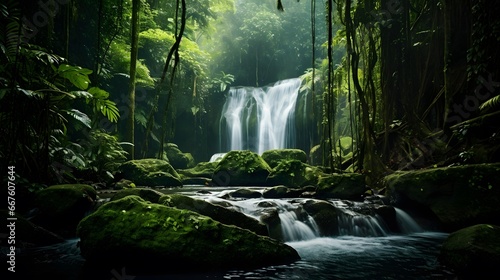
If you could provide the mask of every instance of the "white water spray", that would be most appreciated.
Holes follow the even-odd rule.
[[[301,83],[300,77],[291,79],[280,81],[271,86],[261,88],[249,87],[243,87],[231,88],[223,108],[219,125],[219,129],[221,142],[221,151],[240,150],[250,150],[262,154],[265,150],[284,148],[293,148],[295,144],[295,109],[297,98]]]

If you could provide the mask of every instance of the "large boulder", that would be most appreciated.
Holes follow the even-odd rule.
[[[331,174],[324,174],[319,177],[315,197],[320,198],[332,198],[354,200],[361,200],[366,190],[365,176],[361,174],[355,173],[335,173]]]
[[[131,160],[124,163],[118,168],[123,178],[133,181],[138,186],[148,186],[152,187],[165,186],[180,186],[182,185],[180,176],[172,166],[166,160],[155,159],[149,158],[151,159],[145,159]]]
[[[318,226],[321,236],[331,236],[338,235],[338,210],[332,204],[325,201],[311,199],[305,201],[301,204],[303,208],[314,220]]]
[[[76,226],[85,215],[94,209],[97,199],[97,192],[92,186],[84,184],[65,184],[61,185],[54,185],[36,192],[34,205],[37,210],[36,215],[32,218],[32,222],[63,236],[73,236],[76,232]]]
[[[274,150],[269,150],[262,153],[261,157],[268,163],[271,168],[275,168],[282,160],[296,160],[306,164],[307,160],[307,155],[303,150],[297,149],[272,149]]]
[[[450,268],[463,279],[475,279],[479,275],[496,275],[498,267],[500,263],[500,226],[485,224],[476,225],[461,229],[450,234],[444,242],[440,250],[439,261],[445,266]]]
[[[182,169],[191,168],[195,166],[195,161],[191,153],[186,153],[182,152],[176,144],[172,143],[167,143],[165,146],[165,151],[168,161],[172,166],[173,168],[178,169]]]
[[[160,198],[159,203],[167,206],[193,211],[205,216],[207,216],[215,220],[224,224],[237,226],[251,231],[257,234],[267,236],[269,235],[266,225],[255,219],[233,209],[229,209],[203,200],[177,194],[165,195]]]
[[[81,221],[78,227],[81,253],[90,266],[100,267],[105,266],[109,268],[126,267],[136,271],[149,273],[158,272],[173,271],[188,267],[189,271],[238,268],[253,268],[272,265],[291,263],[300,259],[298,254],[292,247],[268,237],[258,235],[250,231],[234,226],[228,226],[194,212],[147,202],[137,196],[128,196],[122,199],[107,203]]]
[[[284,185],[288,187],[295,188],[316,184],[319,176],[322,172],[316,167],[310,166],[298,160],[292,159],[294,160],[282,160],[277,163],[277,166],[274,167],[267,179],[267,183],[271,185]]]
[[[500,164],[478,164],[411,171],[397,172],[387,176],[384,180],[387,190],[387,195],[395,205],[404,208],[411,204],[413,209],[418,209],[423,215],[425,211],[431,212],[448,230],[454,230],[480,223],[488,223],[500,225],[500,177]]]
[[[191,168],[185,169],[180,169],[176,171],[183,177],[186,178],[193,178],[198,177],[211,178],[215,170],[218,163],[219,162],[201,162]]]
[[[131,189],[126,189],[119,191],[112,196],[110,200],[112,200],[110,201],[118,200],[127,196],[134,195],[138,196],[147,201],[154,203],[158,203],[160,199],[164,194],[160,192],[153,189],[147,188],[133,188]]]
[[[267,178],[271,171],[270,166],[257,154],[247,150],[241,151],[229,151],[217,165],[212,178],[212,184],[220,186],[259,186],[266,185]]]

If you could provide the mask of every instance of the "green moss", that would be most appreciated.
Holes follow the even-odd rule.
[[[140,159],[138,160],[134,160],[128,161],[121,165],[119,169],[124,178],[132,181],[139,186],[181,186],[180,176],[172,166],[166,160],[152,159]]]
[[[270,166],[256,153],[249,151],[230,151],[225,155],[217,165],[212,178],[213,183],[217,185],[240,185],[244,186],[255,185],[266,185],[266,180],[271,170]]]
[[[319,177],[318,182],[316,193],[317,196],[323,198],[330,198],[349,199],[358,200],[362,199],[362,197],[366,189],[365,176],[361,174],[357,173],[345,173],[339,174],[336,173],[332,174],[324,174]]]
[[[280,161],[284,161],[295,160],[305,163],[307,162],[307,154],[303,151],[299,149],[272,149],[274,150],[269,150],[262,153],[262,159],[263,159],[273,168],[274,168],[278,165]]]
[[[498,206],[500,199],[500,164],[478,164],[411,171],[397,172],[386,177],[383,182],[387,188],[388,195],[396,201],[400,198],[404,198],[429,208],[437,216],[439,220],[452,229],[457,229],[481,222],[495,221],[500,213]]]
[[[91,201],[95,201],[97,197],[97,192],[92,186],[84,184],[64,184],[60,185],[53,185],[36,193],[35,203],[40,209],[43,212],[49,213],[55,217],[60,216],[65,216],[67,212],[74,207],[77,202],[87,197]]]
[[[146,202],[138,196],[127,196],[127,197],[105,204],[94,213],[82,220],[78,227],[78,235],[81,240],[80,246],[82,255],[91,263],[105,263],[111,265],[124,265],[141,269],[149,272],[153,269],[161,267],[168,263],[172,269],[188,262],[192,268],[206,269],[236,267],[253,267],[294,261],[299,259],[297,252],[292,248],[277,241],[234,226],[227,226],[194,212]]]
[[[192,168],[186,169],[180,169],[176,171],[182,176],[185,177],[202,177],[211,178],[213,174],[218,163],[219,162],[201,162]]]
[[[75,231],[77,223],[84,217],[86,213],[92,210],[97,197],[97,193],[95,189],[89,185],[81,184],[66,184],[62,185],[55,185],[39,191],[35,195],[35,205],[41,212],[34,218],[33,222],[49,229],[61,235],[73,235]]]
[[[131,189],[125,189],[118,192],[111,198],[111,201],[117,200],[123,198],[127,196],[134,195],[138,196],[147,201],[149,201],[153,203],[158,203],[159,199],[163,196],[163,193],[156,191],[152,189],[144,188],[135,188]]]
[[[488,275],[496,271],[500,262],[500,227],[495,225],[483,224],[480,224],[468,227],[452,233],[445,241],[441,249],[439,259],[442,263],[456,271],[457,273],[465,275],[475,275],[479,274]]]
[[[280,160],[277,165],[273,170],[268,177],[268,183],[272,185],[284,185],[290,187],[295,188],[308,185],[316,184],[320,173],[319,169],[315,167],[310,166],[298,160],[293,159],[291,160]]]

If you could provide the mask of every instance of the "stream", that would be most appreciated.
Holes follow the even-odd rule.
[[[391,233],[377,217],[360,215],[346,205],[357,206],[351,202],[339,201],[329,201],[344,213],[339,216],[339,235],[330,237],[320,236],[313,219],[303,215],[298,216],[292,213],[297,213],[296,199],[292,200],[282,199],[272,199],[279,209],[285,242],[297,250],[302,260],[292,264],[266,267],[252,270],[234,270],[196,274],[189,273],[175,274],[168,274],[168,264],[165,264],[165,275],[133,275],[124,268],[119,268],[106,272],[93,272],[84,268],[85,261],[79,254],[78,239],[69,239],[63,243],[45,247],[25,249],[18,254],[18,267],[16,276],[32,279],[45,275],[52,279],[92,279],[121,280],[186,279],[311,279],[315,280],[346,279],[455,279],[455,276],[440,265],[437,260],[440,246],[449,233],[422,229],[409,215],[400,209],[396,209],[398,223],[403,232],[397,234]],[[199,193],[200,187],[207,191],[207,187],[189,186],[179,189],[161,191],[165,193],[180,193],[215,202],[231,190],[210,188],[208,192]],[[256,205],[264,200],[263,198],[228,200],[235,208],[250,216],[257,216]]]

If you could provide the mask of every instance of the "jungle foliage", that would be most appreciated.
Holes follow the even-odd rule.
[[[0,5],[0,116],[1,126],[0,153],[2,169],[13,163],[26,182],[46,184],[73,181],[112,181],[117,164],[131,158],[164,157],[166,144],[174,141],[201,161],[213,152],[213,124],[226,92],[231,85],[263,86],[278,80],[301,76],[304,80],[303,89],[310,92],[312,128],[304,132],[311,143],[310,151],[320,151],[322,164],[332,170],[347,170],[366,173],[374,180],[387,172],[445,165],[499,161],[499,109],[498,76],[500,29],[499,6],[485,0],[367,0],[310,1],[238,0],[140,0],[40,1],[37,6],[26,0],[18,1],[9,0]]]

